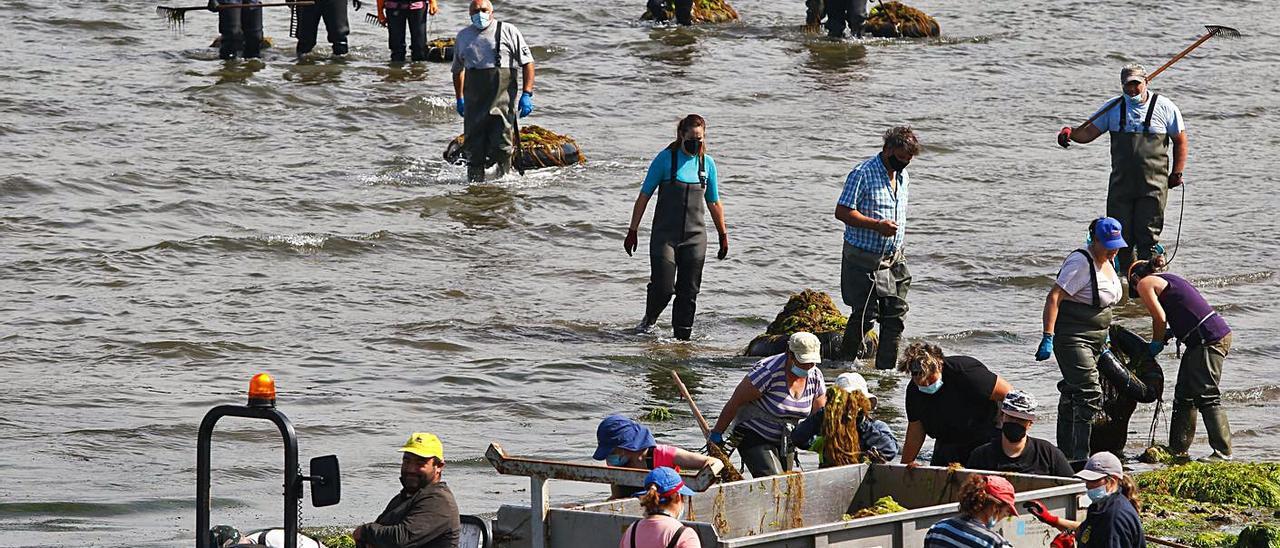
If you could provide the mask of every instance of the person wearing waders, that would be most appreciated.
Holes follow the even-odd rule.
[[[669,1],[671,2],[674,8],[674,14],[679,25],[689,26],[693,24],[692,15],[694,0],[647,0],[647,9],[655,22],[665,22],[669,21],[669,15],[666,9]]]
[[[347,37],[349,33],[347,10],[347,0],[314,0],[314,4],[297,8],[297,23],[296,34],[297,38],[296,55],[300,57],[312,51],[316,44],[319,24],[322,18],[325,25],[328,40],[332,46],[332,51],[335,56],[340,56],[348,53]]]
[[[457,113],[464,118],[464,152],[468,165],[468,181],[481,183],[485,178],[485,168],[497,165],[496,177],[501,178],[511,169],[516,138],[517,91],[522,89],[518,101],[518,116],[525,117],[533,111],[534,60],[529,47],[520,31],[512,24],[494,20],[492,5],[489,0],[473,0],[469,8],[471,23],[457,33],[452,69]],[[517,70],[522,71],[522,83],[516,81]]]
[[[1065,127],[1058,133],[1058,144],[1066,149],[1072,141],[1082,144],[1092,142],[1105,131],[1111,135],[1111,171],[1107,197],[1106,215],[1120,221],[1124,229],[1123,238],[1132,246],[1120,251],[1117,267],[1118,272],[1127,272],[1134,259],[1148,260],[1161,253],[1158,243],[1164,224],[1164,215],[1168,191],[1181,185],[1188,152],[1183,118],[1179,109],[1168,97],[1149,92],[1145,69],[1140,65],[1128,65],[1121,70],[1123,94],[1105,103],[1096,119],[1075,129]],[[1170,144],[1173,152],[1172,170],[1168,167]]]
[[[687,340],[691,337],[706,251],[705,211],[709,211],[719,235],[718,260],[726,259],[728,251],[728,235],[718,189],[718,176],[715,161],[706,152],[705,136],[706,120],[697,114],[689,114],[678,123],[675,141],[659,152],[650,164],[640,192],[635,201],[627,234],[624,240],[624,249],[629,256],[638,248],[637,231],[653,192],[659,193],[654,215],[650,245],[651,277],[648,285],[645,314],[635,331],[642,333],[650,332],[674,294],[675,298],[672,314],[673,335],[676,339]]]
[[[1127,247],[1120,222],[1110,217],[1102,217],[1090,222],[1085,248],[1075,250],[1067,256],[1046,299],[1042,315],[1043,335],[1035,355],[1037,361],[1047,360],[1051,355],[1056,357],[1063,378],[1057,385],[1060,393],[1057,418],[1057,444],[1070,461],[1081,462],[1089,457],[1093,418],[1101,409],[1102,394],[1096,362],[1103,351],[1112,318],[1112,307],[1122,297],[1122,285],[1111,263],[1121,248]]]
[[[896,366],[905,316],[908,310],[907,295],[911,280],[903,252],[904,235],[907,216],[909,177],[905,169],[919,150],[918,138],[909,126],[898,126],[884,132],[882,152],[856,165],[848,175],[835,210],[835,218],[845,225],[841,269],[841,290],[844,303],[852,308],[843,337],[841,355],[854,360],[872,323],[878,320],[880,328],[878,350],[874,361],[876,369],[887,370]]]
[[[862,38],[862,27],[869,14],[867,7],[867,0],[826,0],[826,8],[828,38],[837,39],[843,39],[846,23],[852,38]]]
[[[1176,456],[1185,456],[1193,440],[1196,428],[1195,410],[1199,410],[1204,421],[1210,446],[1214,452],[1204,460],[1230,460],[1232,451],[1230,427],[1225,411],[1220,404],[1221,391],[1219,386],[1224,361],[1231,348],[1232,331],[1225,321],[1187,280],[1171,273],[1158,271],[1153,261],[1137,261],[1132,266],[1128,275],[1131,293],[1136,292],[1152,317],[1152,338],[1149,351],[1154,358],[1162,351],[1169,337],[1173,337],[1186,348],[1182,353],[1175,389],[1169,441],[1170,453]]]
[[[377,0],[378,20],[385,24],[388,32],[392,63],[404,63],[406,59],[405,36],[407,26],[410,37],[410,54],[413,62],[426,61],[427,51],[426,41],[428,17],[437,15],[438,7],[436,0]]]
[[[219,31],[221,38],[219,46],[219,58],[224,59],[234,59],[239,52],[246,59],[260,57],[260,48],[263,36],[263,32],[261,8],[217,9],[222,5],[246,5],[261,4],[261,0],[208,0],[208,10],[217,12],[219,17]]]

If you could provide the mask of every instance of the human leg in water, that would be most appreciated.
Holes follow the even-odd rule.
[[[672,313],[673,336],[679,340],[687,340],[691,337],[696,307],[696,301],[700,288],[703,267],[705,262],[706,242],[703,237],[700,241],[686,242],[677,247],[675,251],[676,265],[675,298]]]
[[[263,36],[262,8],[245,9],[240,9],[241,27],[243,34],[243,58],[248,59],[259,58]],[[250,0],[250,4],[260,4],[261,0]]]
[[[318,1],[316,4],[297,7],[297,18],[296,35],[297,39],[296,54],[300,57],[312,51],[316,43],[319,23],[322,17],[321,13],[322,7]]]
[[[218,24],[221,41],[219,48],[219,57],[225,60],[235,58],[242,48],[244,38],[241,23],[241,12],[248,10],[242,9],[224,9],[218,10]],[[226,5],[239,4],[239,1],[231,0],[218,0],[217,5]]]
[[[493,124],[488,155],[495,168],[495,178],[501,178],[511,171],[513,166],[515,147],[515,127],[508,116],[492,116]],[[514,112],[509,116],[514,117]]]
[[[1133,240],[1126,240],[1132,247],[1136,260],[1148,260],[1152,259],[1164,225],[1164,218],[1165,200],[1156,197],[1146,196],[1137,199],[1134,203],[1132,225],[1133,223]],[[1119,272],[1127,273],[1128,265],[1124,265],[1125,270]]]
[[[406,25],[410,25],[409,14],[412,10],[405,8],[385,9],[388,34],[388,44],[391,54],[391,63],[403,63],[406,59],[405,39]]]
[[[426,61],[427,55],[426,38],[428,13],[426,6],[421,9],[413,10],[409,10],[408,18],[408,22],[410,38],[410,51],[411,59],[415,62],[421,62]]]
[[[893,294],[879,297],[877,301],[880,332],[875,362],[876,370],[892,370],[896,365],[900,345],[905,325],[904,320],[909,308],[907,297],[911,281],[911,276],[904,261],[898,261],[889,270]]]
[[[813,31],[816,31],[818,26],[822,23],[826,10],[824,0],[806,0],[806,26],[812,28]]]
[[[1135,232],[1136,202],[1113,188],[1108,194],[1106,205],[1106,215],[1115,219],[1121,224],[1122,238],[1131,246],[1119,249],[1116,258],[1116,269],[1123,283],[1127,283],[1127,270],[1134,260],[1135,243],[1136,239]]]
[[[869,14],[867,6],[867,0],[852,0],[847,11],[846,20],[852,37],[861,39],[863,36],[862,27]]]
[[[1199,345],[1188,349],[1183,355],[1175,387],[1174,402],[1175,408],[1180,405],[1188,408],[1188,415],[1192,406],[1199,411],[1205,423],[1207,436],[1215,458],[1230,458],[1232,453],[1232,444],[1230,428],[1225,411],[1221,406],[1221,394],[1219,386],[1223,363],[1230,347],[1231,335],[1229,334],[1222,340],[1212,345]],[[1191,419],[1194,428],[1194,415]]]
[[[855,360],[863,346],[863,336],[871,329],[872,323],[878,316],[879,304],[874,295],[874,274],[864,269],[856,259],[857,252],[846,243],[842,254],[841,275],[841,293],[843,302],[852,309],[842,339],[840,355],[847,360]]]
[[[1175,399],[1170,420],[1169,449],[1171,454],[1176,457],[1185,457],[1188,452],[1193,441],[1196,429],[1196,418],[1194,406],[1189,402],[1180,402]]]
[[[346,4],[346,0],[318,0],[317,5],[323,4],[322,15],[326,28],[328,40],[332,45],[333,54],[341,56],[348,53],[348,46],[347,37],[349,33],[349,28]]]
[[[827,16],[827,25],[828,37],[836,39],[840,39],[844,37],[844,30],[848,19],[848,15],[852,8],[853,0],[827,0],[826,6]]]
[[[693,4],[694,0],[674,0],[676,17],[678,24],[685,26],[692,25],[693,21],[692,16]]]
[[[647,9],[654,22],[665,22],[669,20],[666,8],[666,0],[648,0],[647,5]]]
[[[652,327],[670,302],[675,292],[675,287],[677,271],[676,256],[676,244],[655,234],[650,243],[651,276],[647,287],[645,315],[640,325],[645,329]]]

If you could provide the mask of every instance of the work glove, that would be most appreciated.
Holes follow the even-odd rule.
[[[1183,172],[1174,172],[1169,175],[1168,180],[1168,188],[1172,189],[1182,185],[1183,183]]]
[[[1036,361],[1043,361],[1048,359],[1053,353],[1053,334],[1049,333],[1044,333],[1035,356]]]
[[[725,442],[722,433],[717,431],[711,431],[707,438],[709,443],[714,444],[723,449]]]
[[[1154,340],[1149,343],[1149,352],[1151,357],[1156,357],[1162,352],[1166,345],[1166,341],[1158,341]]]
[[[719,233],[719,250],[717,256],[717,260],[724,260],[727,256],[729,248],[728,238],[727,233]]]
[[[464,98],[460,97],[456,99],[456,110],[459,116],[464,116],[465,109],[464,104]]]
[[[524,91],[519,100],[519,117],[527,117],[534,109],[532,98],[533,94],[529,91]]]
[[[1057,526],[1059,523],[1059,518],[1051,513],[1041,501],[1035,500],[1023,502],[1023,507],[1028,513],[1032,514],[1035,518],[1044,523],[1051,526]]]
[[[638,248],[638,242],[637,231],[634,229],[629,229],[625,238],[624,239],[624,250],[627,252],[628,256],[632,256],[633,252]]]
[[[1071,138],[1072,128],[1068,127],[1063,127],[1057,135],[1057,141],[1059,145],[1064,148],[1068,148],[1071,143],[1070,136]]]
[[[1050,545],[1050,548],[1075,548],[1075,536],[1070,532],[1063,532],[1055,536]]]

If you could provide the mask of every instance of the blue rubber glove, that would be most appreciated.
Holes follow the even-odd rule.
[[[724,441],[722,433],[717,431],[711,431],[708,437],[708,441],[717,445],[723,447],[725,442]]]
[[[532,100],[533,93],[525,90],[522,94],[519,100],[519,117],[527,117],[534,109],[534,106]]]
[[[464,104],[464,98],[457,98],[456,103],[456,110],[459,116],[464,116],[465,109]]]
[[[1048,359],[1053,353],[1053,334],[1045,333],[1043,335],[1037,351],[1034,358],[1038,361],[1043,361]]]
[[[1165,341],[1156,341],[1154,340],[1149,343],[1149,352],[1152,358],[1159,356],[1158,355],[1162,352],[1166,345]]]

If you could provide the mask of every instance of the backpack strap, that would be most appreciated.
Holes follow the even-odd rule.
[[[1093,306],[1096,308],[1100,308],[1100,297],[1098,293],[1098,281],[1096,267],[1094,264],[1092,257],[1086,249],[1078,249],[1072,252],[1072,254],[1079,253],[1085,257],[1090,269],[1091,285],[1093,292]],[[1061,275],[1061,268],[1057,273]]]
[[[630,530],[630,540],[631,548],[637,548],[636,543],[636,537],[637,533],[636,530],[640,522],[641,521],[636,521],[631,525]]]
[[[1150,133],[1150,126],[1155,108],[1159,97],[1159,95],[1153,93],[1147,111],[1143,124],[1143,133],[1146,134]]]
[[[495,35],[494,56],[495,68],[501,68],[501,58],[502,36],[502,21],[498,21],[496,24]]]
[[[676,548],[677,545],[681,538],[684,533],[689,527],[682,525],[671,538],[665,548]]]

